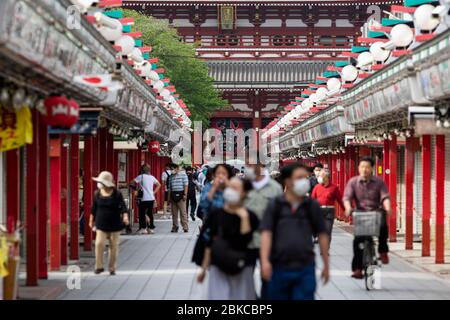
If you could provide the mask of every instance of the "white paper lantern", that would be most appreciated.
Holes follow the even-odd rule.
[[[317,89],[316,94],[318,98],[318,100],[321,100],[325,98],[328,91],[326,88],[322,87],[321,87]]]
[[[310,95],[309,98],[312,103],[316,103],[318,100],[317,94],[315,93],[314,93]]]
[[[390,35],[391,35],[391,39],[395,45],[396,47],[403,48],[407,47],[413,42],[414,36],[413,32],[409,26],[405,24],[399,24],[392,27]]]
[[[130,55],[129,54],[129,58],[138,63],[142,63],[144,61],[143,59],[143,55],[140,49],[136,47],[132,50],[132,51]],[[151,69],[151,64],[150,67]]]
[[[416,9],[414,13],[414,20],[415,26],[419,28],[422,31],[431,31],[433,30],[439,25],[440,21],[438,18],[433,17],[432,13],[435,8],[433,5],[427,4],[423,4]]]
[[[305,99],[302,103],[302,107],[305,109],[309,109],[313,104],[313,102],[309,99],[311,98],[309,98]]]
[[[115,25],[113,28],[105,26],[101,26],[97,28],[97,29],[107,41],[114,42],[121,38],[123,34],[122,29],[124,28],[123,27],[119,20],[115,19],[111,19],[111,23]]]
[[[374,60],[371,53],[366,51],[361,53],[360,53],[357,59],[357,63],[358,67],[366,67],[372,64]]]
[[[337,78],[331,78],[327,80],[327,89],[330,91],[335,91],[340,89],[341,85],[341,81]]]
[[[160,92],[162,91],[164,87],[164,83],[161,81],[155,81],[153,84],[153,88],[157,89],[159,93]]]
[[[141,64],[136,65],[136,69],[141,71],[140,76],[145,77],[146,77],[150,78],[152,70],[151,64],[149,62],[145,61]],[[157,80],[160,78],[156,79]]]
[[[127,35],[124,35],[115,41],[115,45],[121,47],[121,52],[122,56],[129,55],[133,50],[135,46],[135,41],[132,37]]]
[[[370,47],[370,54],[371,52],[373,58],[375,61],[383,63],[384,62],[389,58],[390,52],[389,50],[382,49],[383,42],[374,42]]]
[[[355,81],[358,75],[358,70],[352,65],[348,65],[342,68],[341,75],[343,80],[348,82],[352,82]]]
[[[148,77],[150,79],[154,81],[158,81],[160,78],[159,79],[159,75],[158,73],[154,71],[150,71]],[[151,69],[151,66],[150,67]]]

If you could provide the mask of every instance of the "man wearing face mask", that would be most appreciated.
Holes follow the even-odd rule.
[[[311,196],[318,201],[321,206],[325,219],[327,227],[329,237],[331,242],[332,229],[335,217],[335,202],[344,210],[344,205],[342,201],[342,197],[338,187],[330,182],[330,173],[327,169],[322,169],[319,174],[317,179],[318,183],[312,192]]]
[[[269,203],[273,199],[284,194],[280,184],[271,178],[268,171],[263,164],[258,163],[256,164],[248,164],[244,171],[245,178],[252,182],[253,189],[248,194],[244,203],[245,207],[254,212],[259,219],[262,220]],[[249,247],[252,251],[255,258],[255,264],[259,255],[260,245],[260,233],[256,231],[253,235],[252,241],[249,245]],[[268,282],[262,279],[262,284],[260,298],[265,300],[267,297],[267,288]]]
[[[261,225],[261,246],[260,253],[262,277],[269,282],[268,289],[268,298],[276,300],[313,300],[316,288],[315,267],[315,257],[313,239],[313,233],[318,235],[323,262],[323,268],[321,276],[324,284],[328,283],[329,275],[329,259],[328,255],[329,239],[322,212],[320,206],[317,201],[307,196],[310,189],[310,184],[308,178],[308,171],[306,167],[300,164],[291,164],[281,169],[281,177],[286,189],[285,194],[271,201],[264,215]]]
[[[323,166],[321,163],[317,163],[313,168],[313,172],[309,179],[310,179],[310,189],[312,192],[314,188],[318,183],[318,178],[320,173],[323,168]]]

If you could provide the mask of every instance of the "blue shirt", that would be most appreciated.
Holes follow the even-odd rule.
[[[202,191],[199,205],[203,211],[206,215],[214,208],[219,208],[219,209],[224,207],[224,204],[223,191],[219,190],[218,189],[214,195],[212,200],[208,198],[208,194],[212,187],[212,186],[211,182],[207,182],[209,183],[206,183]]]
[[[187,174],[183,171],[182,171],[175,174],[170,175],[169,186],[170,190],[176,192],[184,191],[184,188],[188,186],[188,179]]]

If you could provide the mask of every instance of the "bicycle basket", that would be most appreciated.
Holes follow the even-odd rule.
[[[354,236],[379,236],[380,227],[381,221],[381,213],[376,211],[369,212],[353,212]]]

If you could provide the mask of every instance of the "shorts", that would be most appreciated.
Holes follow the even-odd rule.
[[[164,191],[164,201],[167,202],[168,200],[169,192],[168,191]]]

